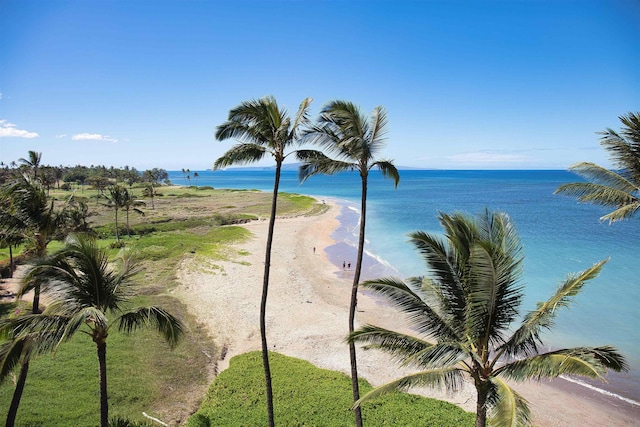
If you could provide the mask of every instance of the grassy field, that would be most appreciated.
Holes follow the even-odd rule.
[[[354,424],[353,414],[349,409],[353,401],[350,380],[347,375],[333,371],[318,368],[305,361],[271,352],[270,359],[273,378],[274,400],[274,416],[277,424],[285,426],[346,426]],[[251,352],[232,358],[228,369],[221,373],[212,385],[199,411],[188,419],[187,427],[232,426],[267,426],[267,414],[261,352]],[[362,409],[364,424],[372,426],[422,426],[455,427],[474,426],[475,416],[449,403],[403,393],[394,393],[363,405]],[[363,394],[372,388],[366,381],[360,381]]]
[[[111,331],[107,351],[110,415],[136,421],[144,421],[143,412],[174,425],[184,425],[190,415],[200,408],[197,415],[190,418],[188,425],[263,425],[266,419],[262,366],[255,354],[234,358],[231,367],[216,379],[216,364],[222,350],[215,347],[207,332],[170,293],[176,282],[176,272],[183,261],[194,257],[206,260],[208,267],[215,268],[216,261],[243,254],[230,253],[233,243],[249,238],[249,232],[240,225],[248,220],[267,218],[270,212],[271,194],[254,191],[237,191],[187,187],[164,187],[154,201],[154,210],[147,198],[143,216],[130,213],[131,238],[127,236],[124,212],[119,213],[120,239],[137,253],[142,267],[137,298],[131,303],[160,305],[179,317],[187,326],[186,339],[173,351],[152,331],[137,332],[129,336]],[[33,359],[17,419],[17,426],[51,426],[54,419],[56,426],[91,426],[99,423],[98,368],[95,345],[87,335],[77,334],[73,340],[60,346],[55,355],[43,355]],[[276,393],[276,415],[282,425],[351,425],[350,399],[351,393],[349,379],[342,374],[318,369],[303,361],[274,354],[274,389]],[[449,404],[398,393],[365,406],[365,420],[370,425],[471,425],[469,415]],[[95,191],[87,190],[75,195],[86,200],[93,214],[89,220],[106,248],[115,241],[114,212],[102,204]],[[292,194],[280,194],[278,216],[316,215],[328,207],[308,197]],[[13,392],[16,373],[0,386],[0,420],[4,420]],[[13,316],[30,309],[29,301],[13,302],[0,299],[0,317]],[[71,193],[51,192],[60,204]],[[1,249],[0,262],[7,263],[8,249]],[[49,244],[50,252],[61,246],[60,241]],[[139,196],[142,190],[133,188]]]

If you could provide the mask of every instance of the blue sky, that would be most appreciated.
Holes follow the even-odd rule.
[[[388,143],[383,155],[400,166],[448,169],[563,169],[581,160],[609,165],[607,154],[600,146],[596,132],[608,127],[619,129],[618,115],[640,110],[640,4],[637,0],[585,1],[289,1],[60,1],[0,0],[0,160],[6,163],[26,156],[29,149],[43,152],[43,164],[129,166],[138,168],[207,169],[234,142],[214,140],[215,128],[226,119],[229,109],[246,100],[272,95],[293,114],[304,97],[313,97],[312,117],[330,100],[343,99],[357,103],[365,113],[382,104],[389,115]]]

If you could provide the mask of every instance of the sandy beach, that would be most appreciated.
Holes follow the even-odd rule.
[[[338,224],[339,206],[331,205],[328,211],[318,216],[277,219],[274,239],[267,316],[268,343],[273,351],[307,360],[319,367],[349,373],[348,348],[344,341],[347,332],[348,306],[353,272],[333,265],[325,256],[324,249],[334,243],[330,236]],[[268,223],[264,220],[242,225],[252,232],[253,238],[235,247],[229,261],[213,262],[196,258],[185,261],[178,272],[181,285],[173,291],[209,330],[216,343],[226,349],[226,355],[218,364],[219,372],[226,368],[231,357],[246,352],[260,349],[259,312],[264,256]],[[571,389],[545,383],[517,384],[517,389],[530,403],[536,426],[632,426],[640,424],[637,408],[613,404],[606,400],[593,399],[574,393]],[[358,366],[360,376],[376,386],[401,376],[404,372],[389,361],[389,355],[376,351],[359,349]],[[368,323],[398,329],[408,329],[400,314],[396,311],[381,304],[368,295],[360,294],[358,301],[357,326]],[[453,394],[431,389],[412,390],[413,393],[449,401],[472,413],[475,409],[475,389],[467,383],[461,392]]]

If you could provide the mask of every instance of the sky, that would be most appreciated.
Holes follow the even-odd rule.
[[[71,166],[78,165],[205,170],[236,141],[215,141],[215,128],[226,120],[229,110],[244,101],[271,95],[293,115],[304,98],[312,97],[311,117],[315,119],[325,103],[338,99],[354,102],[365,114],[382,105],[388,113],[387,145],[379,157],[393,160],[396,166],[432,169],[563,169],[583,160],[611,167],[606,151],[599,146],[599,131],[620,128],[619,116],[640,110],[640,0],[472,1],[341,1],[337,0],[289,1],[124,1],[0,0],[0,160],[6,164],[26,157],[29,149],[42,153],[42,164]]]

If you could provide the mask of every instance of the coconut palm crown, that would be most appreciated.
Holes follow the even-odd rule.
[[[601,145],[610,152],[611,157],[617,170],[610,170],[596,164],[588,162],[582,162],[572,166],[569,170],[585,178],[587,182],[573,183],[561,185],[554,193],[563,194],[575,197],[581,202],[588,202],[615,209],[599,219],[603,221],[613,222],[630,218],[640,212],[640,113],[629,112],[626,116],[620,116],[619,118],[623,126],[619,134],[610,128],[601,133]]]
[[[439,220],[444,230],[444,238],[419,231],[411,234],[410,239],[422,256],[429,268],[429,276],[409,278],[405,281],[389,278],[367,281],[361,286],[382,296],[406,315],[415,334],[405,334],[367,324],[350,335],[349,340],[388,352],[404,365],[416,367],[419,371],[374,389],[357,403],[394,390],[420,386],[444,387],[456,391],[465,377],[471,379],[477,391],[476,427],[484,427],[490,418],[493,426],[526,426],[531,424],[530,410],[524,398],[511,388],[507,380],[519,381],[531,379],[551,378],[566,374],[602,379],[608,369],[619,371],[628,369],[624,357],[612,346],[567,348],[541,353],[543,331],[551,328],[560,309],[568,306],[587,281],[596,277],[605,261],[601,261],[580,273],[568,276],[546,302],[538,303],[537,308],[525,314],[519,327],[512,328],[512,324],[519,318],[524,286],[520,284],[523,258],[521,245],[514,226],[506,214],[487,211],[475,217],[462,214],[440,214]]]
[[[275,161],[274,185],[265,253],[263,283],[260,310],[260,323],[262,356],[265,376],[268,422],[270,426],[274,426],[273,395],[266,332],[266,306],[268,294],[272,247],[276,216],[278,195],[282,164],[287,157],[296,151],[291,148],[299,142],[302,129],[308,122],[308,109],[312,99],[308,98],[303,100],[293,120],[289,117],[286,110],[278,106],[274,97],[269,97],[243,102],[229,112],[228,120],[216,128],[216,139],[221,141],[230,138],[234,138],[240,141],[214,162],[214,170],[237,164],[246,164],[256,162],[270,155]]]
[[[155,328],[170,346],[175,346],[182,337],[184,327],[179,320],[162,308],[154,306],[144,307],[131,307],[129,301],[134,296],[135,284],[133,277],[138,271],[129,252],[122,253],[117,260],[120,267],[116,269],[109,259],[107,250],[99,248],[96,241],[86,236],[76,235],[68,238],[64,247],[50,256],[36,261],[23,279],[22,294],[38,286],[53,300],[43,315],[26,317],[17,321],[13,334],[18,337],[40,331],[45,332],[59,329],[60,318],[65,320],[63,339],[68,339],[78,331],[86,332],[96,344],[99,365],[100,383],[100,425],[104,427],[108,425],[106,342],[111,326],[116,325],[119,330],[129,333],[143,327],[151,326]],[[113,321],[109,320],[109,315],[115,315]]]
[[[299,169],[299,178],[301,182],[316,174],[334,174],[346,171],[358,171],[361,178],[361,210],[357,257],[351,294],[349,313],[349,334],[354,331],[355,314],[357,303],[358,284],[360,280],[364,250],[369,172],[373,169],[378,169],[384,177],[391,178],[397,187],[400,179],[398,171],[392,161],[375,158],[385,145],[387,116],[383,107],[375,107],[369,118],[362,114],[357,106],[350,102],[337,100],[326,105],[321,112],[319,120],[306,131],[304,141],[321,147],[324,151],[310,150],[298,150],[297,157],[304,162]],[[355,347],[351,342],[349,346],[353,397],[355,403],[359,398],[359,390],[356,351]],[[356,407],[354,411],[356,426],[361,427],[363,423],[360,408]]]

